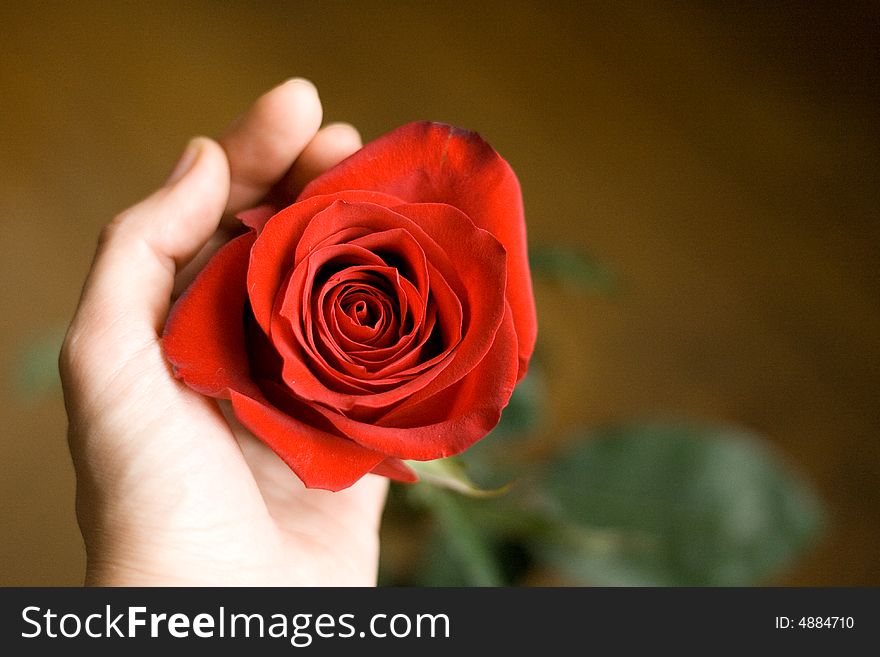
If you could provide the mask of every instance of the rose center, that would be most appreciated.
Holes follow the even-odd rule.
[[[343,310],[353,322],[357,325],[375,329],[381,317],[382,313],[381,305],[375,299],[365,298],[360,298],[352,302],[343,305]]]

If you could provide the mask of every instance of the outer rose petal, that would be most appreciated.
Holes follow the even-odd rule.
[[[236,216],[243,224],[257,233],[261,232],[265,224],[270,218],[276,214],[278,210],[273,205],[265,204],[239,212]]]
[[[249,232],[229,242],[218,251],[175,304],[166,323],[162,339],[163,349],[177,377],[183,379],[189,387],[204,395],[228,399],[230,388],[246,393],[257,389],[251,378],[244,331],[243,315],[246,299],[246,280],[249,256],[256,235]]]
[[[304,424],[274,407],[261,395],[256,398],[231,390],[231,399],[236,418],[281,457],[307,487],[338,491],[350,486],[385,460],[385,455],[365,448],[349,440]]]
[[[528,259],[524,216],[519,183],[510,166],[478,134],[438,123],[417,122],[405,125],[367,144],[360,150],[307,185],[298,200],[345,190],[370,190],[393,195],[409,203],[438,202],[455,206],[469,216],[475,224],[493,234],[508,251],[508,282],[506,295],[511,307],[519,343],[519,380],[525,375],[537,332],[537,324]]]
[[[373,469],[371,473],[390,478],[406,483],[414,483],[418,481],[418,476],[404,463],[399,459],[390,456]]]

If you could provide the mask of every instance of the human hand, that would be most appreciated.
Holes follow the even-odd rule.
[[[174,378],[162,352],[159,337],[173,296],[229,235],[235,224],[222,217],[252,206],[270,194],[292,200],[304,183],[361,147],[358,131],[342,123],[319,129],[323,112],[313,84],[293,79],[264,94],[217,143],[204,137],[192,141],[166,184],[148,198],[117,216],[105,229],[61,353],[60,367],[69,422],[69,442],[77,477],[77,515],[87,550],[86,584],[107,585],[375,585],[378,556],[378,528],[387,488],[385,478],[369,475],[347,490],[335,493],[306,489],[280,458],[241,427],[212,400],[199,395]]]

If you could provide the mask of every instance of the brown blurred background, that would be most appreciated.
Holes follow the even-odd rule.
[[[263,90],[291,75],[310,77],[321,90],[326,119],[352,121],[368,139],[410,120],[435,118],[478,130],[512,163],[522,182],[532,243],[574,245],[609,265],[623,280],[623,292],[613,298],[581,296],[548,285],[537,289],[546,367],[558,426],[670,411],[705,419],[728,420],[763,432],[817,486],[828,507],[830,524],[822,543],[775,584],[880,585],[880,286],[877,281],[880,244],[880,11],[877,4],[754,3],[366,2],[155,2],[5,3],[0,11],[0,218],[2,222],[0,379],[0,584],[76,584],[82,580],[83,553],[73,514],[73,478],[67,452],[63,406],[52,378],[51,352],[75,305],[99,227],[115,213],[160,184],[191,134],[215,134]]]

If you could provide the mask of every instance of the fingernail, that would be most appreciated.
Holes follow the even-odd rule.
[[[291,77],[281,84],[293,84],[306,86],[315,90],[317,90],[316,86],[312,81],[302,77]]]
[[[202,141],[198,138],[193,138],[188,144],[178,162],[167,180],[166,185],[172,185],[176,183],[186,175],[190,171],[197,160],[202,148]]]
[[[299,86],[309,90],[316,95],[318,95],[318,90],[315,84],[310,80],[300,77],[291,77],[278,86]]]

